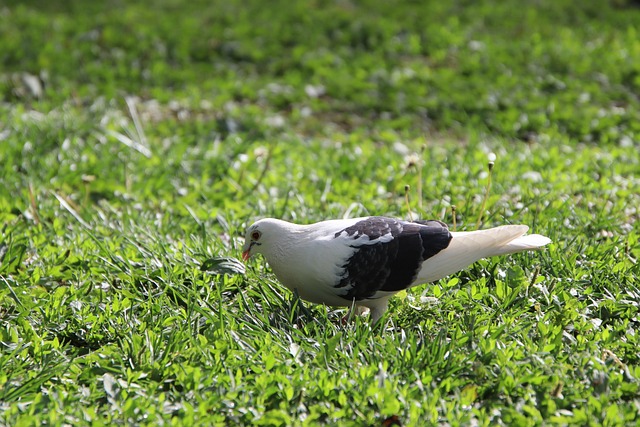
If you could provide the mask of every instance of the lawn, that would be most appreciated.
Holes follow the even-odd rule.
[[[4,0],[0,10],[0,425],[404,425],[580,425],[631,426],[640,423],[640,6],[632,0],[443,1],[163,0],[156,1]],[[518,222],[554,240],[544,251],[483,260],[457,275],[403,293],[394,299],[382,326],[373,328],[365,317],[341,324],[345,311],[302,303],[281,286],[261,257],[239,263],[244,229],[256,219],[271,216],[302,223],[372,214],[441,219],[461,231]],[[483,199],[489,178],[492,184],[483,209]],[[496,157],[491,177],[488,161]]]

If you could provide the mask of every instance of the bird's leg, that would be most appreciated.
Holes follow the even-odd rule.
[[[355,298],[354,300],[348,311],[345,315],[341,320],[342,325],[346,325],[349,321],[354,313],[359,316],[364,314],[366,312],[367,308],[363,306],[357,305],[355,303]]]
[[[388,305],[389,297],[379,298],[381,299],[376,300],[376,305],[370,308],[371,310],[371,320],[374,325],[381,319],[387,309]]]

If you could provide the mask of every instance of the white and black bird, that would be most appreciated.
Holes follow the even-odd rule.
[[[331,306],[353,306],[370,308],[373,323],[379,320],[387,308],[390,297],[402,290],[421,284],[433,282],[463,269],[479,259],[531,250],[539,249],[552,241],[548,238],[538,234],[524,235],[529,230],[527,225],[507,225],[489,229],[469,232],[451,232],[445,224],[436,220],[409,222],[386,217],[373,216],[361,218],[324,221],[307,225],[300,225],[272,218],[261,219],[248,228],[242,256],[245,261],[258,252],[264,256],[281,283],[306,301]]]

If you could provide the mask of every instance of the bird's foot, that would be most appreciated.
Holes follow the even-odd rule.
[[[349,309],[347,313],[341,319],[341,324],[344,325],[348,324],[349,320],[351,319],[354,314],[360,316],[366,314],[369,309],[365,307],[356,305],[352,305]]]

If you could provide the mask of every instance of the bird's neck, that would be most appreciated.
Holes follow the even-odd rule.
[[[278,225],[280,229],[277,235],[279,236],[275,242],[270,245],[268,254],[267,252],[262,253],[272,266],[274,265],[288,262],[294,255],[296,251],[305,240],[308,239],[308,233],[304,233],[307,226],[291,223],[284,221],[279,221]]]

